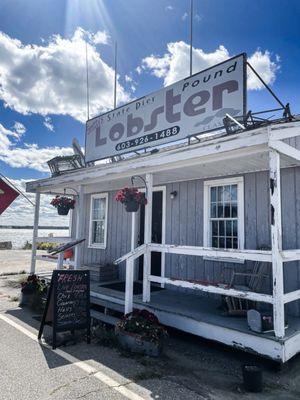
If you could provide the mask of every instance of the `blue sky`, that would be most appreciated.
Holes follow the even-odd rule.
[[[113,95],[113,43],[117,39],[119,51],[118,84],[118,98],[121,103],[141,96],[188,75],[189,0],[0,0],[0,171],[23,187],[24,181],[47,176],[46,160],[58,154],[67,154],[70,150],[71,139],[75,136],[84,144],[85,116],[85,51],[84,40],[88,41],[88,48],[91,80],[92,116],[111,108]],[[194,0],[195,5],[194,26],[194,39],[195,57],[194,72],[234,55],[245,51],[251,61],[284,103],[290,102],[293,113],[300,113],[300,80],[299,76],[300,54],[300,2],[295,0],[287,2],[276,0],[225,0]],[[277,104],[253,78],[249,76],[248,109],[257,110],[272,107]],[[12,216],[4,214],[5,218],[8,222]]]

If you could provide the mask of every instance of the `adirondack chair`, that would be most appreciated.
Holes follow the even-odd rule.
[[[233,271],[231,277],[229,287],[239,290],[245,291],[260,292],[262,289],[265,279],[269,279],[268,268],[268,264],[264,262],[256,261],[253,268],[252,272],[239,272]],[[226,296],[225,297],[225,302],[228,309],[228,313],[231,315],[245,315],[250,308],[255,309],[257,308],[257,303],[253,301]],[[250,278],[243,284],[236,284],[236,278],[239,277]],[[269,250],[269,248],[264,246],[258,249],[260,250]]]

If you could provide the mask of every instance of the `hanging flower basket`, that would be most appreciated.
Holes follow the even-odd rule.
[[[54,198],[53,198],[50,204],[56,208],[57,208],[58,215],[68,215],[70,209],[74,209],[75,204],[75,200],[65,196],[60,196],[58,195]]]
[[[126,203],[125,204],[125,210],[128,212],[137,212],[139,208],[139,203],[135,200],[131,200]]]
[[[147,204],[147,200],[144,193],[137,190],[139,189],[132,187],[129,188],[127,187],[124,188],[119,190],[115,196],[115,200],[120,202],[125,205],[125,210],[128,212],[137,212],[139,208],[140,205],[145,205]]]

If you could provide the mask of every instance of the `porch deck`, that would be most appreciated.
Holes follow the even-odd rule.
[[[287,360],[297,353],[300,349],[291,355],[290,345],[296,342],[300,344],[300,318],[288,317],[288,326],[285,332],[284,338],[280,339],[275,337],[274,332],[270,332],[262,334],[255,333],[248,328],[247,321],[245,317],[234,317],[222,315],[222,311],[219,307],[221,301],[206,297],[167,289],[151,292],[151,301],[143,304],[142,295],[134,295],[133,300],[134,308],[145,308],[155,313],[163,324],[190,333],[234,347],[246,351],[259,354],[274,360]],[[103,287],[98,283],[91,283],[91,296],[121,305],[125,305],[125,293]]]

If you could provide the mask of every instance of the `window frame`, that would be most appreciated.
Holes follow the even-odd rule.
[[[240,177],[236,177],[219,179],[214,180],[204,181],[204,194],[203,217],[203,225],[204,229],[203,234],[203,243],[204,247],[212,248],[211,240],[211,217],[210,219],[211,211],[211,188],[216,187],[230,185],[237,185],[237,201],[238,213],[237,217],[238,223],[238,248],[235,250],[244,250],[244,244],[245,240],[244,227],[244,179],[241,175]],[[218,258],[218,260],[223,261],[229,261],[228,259]],[[240,262],[242,261],[230,259],[230,262]],[[206,257],[206,259],[211,259],[216,260],[216,257]]]
[[[90,204],[90,208],[89,229],[89,248],[104,249],[106,249],[107,243],[107,236],[108,216],[108,193],[96,193],[98,194],[93,194],[91,195]],[[105,227],[104,234],[104,243],[93,243],[92,240],[92,234],[93,224],[92,224],[94,220],[93,217],[93,200],[95,199],[106,199],[105,214],[105,220],[104,229]]]

